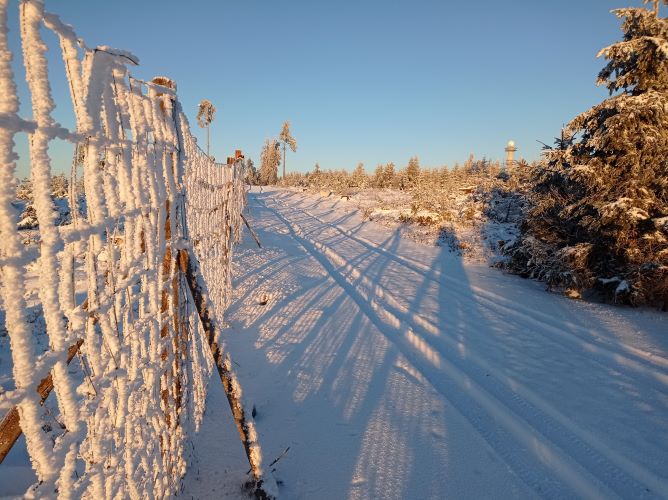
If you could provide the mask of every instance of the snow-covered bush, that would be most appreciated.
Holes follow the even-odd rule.
[[[69,183],[64,174],[60,174],[51,178],[51,190],[53,198],[66,198],[69,193]]]
[[[599,74],[598,83],[607,86],[612,96],[574,119],[556,142],[555,148],[546,149],[544,160],[537,172],[531,198],[533,206],[522,226],[522,237],[508,249],[512,268],[521,274],[541,278],[557,289],[597,290],[610,300],[634,304],[651,303],[668,306],[668,231],[664,222],[668,214],[668,19],[659,17],[657,12],[641,8],[628,8],[613,11],[622,20],[623,39],[598,53],[610,61]]]
[[[343,197],[358,208],[364,219],[390,226],[403,225],[402,235],[422,242],[441,245],[478,260],[497,260],[500,248],[513,242],[517,235],[517,224],[528,205],[525,195],[533,166],[523,162],[507,171],[501,169],[500,163],[471,157],[460,167],[457,163],[452,170],[446,167],[431,169],[421,167],[417,157],[411,158],[406,166],[397,172],[393,163],[378,166],[373,175],[368,175],[360,163],[351,174],[343,170],[321,170],[318,164],[313,171],[306,174],[294,173],[288,174],[282,185],[310,190],[318,193]]]
[[[18,184],[16,196],[19,200],[32,201],[33,197],[32,181],[28,178],[23,178]]]
[[[51,195],[55,217],[54,222],[56,226],[60,226],[70,224],[72,219],[69,196],[69,182],[63,173],[52,177],[51,182]],[[14,204],[20,211],[18,222],[18,229],[33,229],[38,227],[38,220],[35,208],[33,202],[34,202],[32,182],[28,179],[23,179],[18,185],[16,197],[18,201]],[[83,186],[79,185],[77,190],[78,196],[76,196],[79,213],[84,214],[85,210],[85,202],[83,190]]]

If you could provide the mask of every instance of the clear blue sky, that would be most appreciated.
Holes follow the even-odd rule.
[[[47,9],[60,15],[90,46],[105,45],[126,49],[137,55],[141,63],[132,73],[143,79],[165,74],[178,82],[180,99],[193,126],[199,99],[208,98],[218,109],[212,128],[212,154],[221,159],[240,147],[257,162],[263,141],[279,133],[283,120],[290,120],[299,151],[288,156],[288,169],[311,170],[317,161],[324,168],[353,168],[362,161],[370,172],[379,163],[394,161],[400,168],[415,154],[424,166],[433,167],[465,160],[469,153],[494,159],[502,158],[506,140],[515,139],[520,155],[530,160],[539,158],[540,141],[549,142],[559,133],[561,125],[608,95],[605,89],[595,87],[595,77],[605,61],[594,58],[599,49],[620,38],[619,21],[608,11],[615,7],[643,5],[641,0],[452,0],[341,0],[329,2],[308,0],[231,0],[151,1],[124,0],[46,1]],[[69,97],[63,80],[59,80],[59,55],[54,49],[54,93],[64,104]],[[68,170],[71,156],[56,144],[53,156]],[[69,113],[61,108],[59,118],[69,125]],[[16,18],[11,17],[12,36],[16,36]],[[203,147],[205,134],[194,125]]]

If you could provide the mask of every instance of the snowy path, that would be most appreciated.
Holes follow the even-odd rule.
[[[246,393],[253,396],[266,461],[291,448],[275,467],[284,498],[600,497],[668,498],[668,320],[660,313],[580,303],[545,293],[540,285],[481,266],[470,266],[441,248],[422,246],[400,238],[400,234],[365,222],[341,201],[311,197],[288,191],[266,191],[249,195],[253,223],[265,248],[259,251],[248,240],[237,253],[236,297],[228,315],[228,342]],[[259,300],[264,292],[270,298],[265,306]]]

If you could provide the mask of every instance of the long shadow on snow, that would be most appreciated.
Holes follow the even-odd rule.
[[[356,266],[366,265],[362,276],[352,278],[310,250],[311,254],[340,286],[337,294],[330,289],[310,293],[308,302],[299,307],[287,305],[271,311],[284,319],[267,348],[279,343],[286,352],[270,361],[279,363],[296,405],[314,404],[331,417],[323,426],[338,425],[333,416],[341,417],[343,425],[364,430],[361,443],[347,443],[347,457],[337,456],[337,481],[326,486],[333,498],[387,495],[388,485],[397,493],[428,491],[439,495],[451,493],[438,471],[426,478],[415,466],[425,463],[424,452],[431,455],[426,461],[443,468],[457,460],[456,455],[432,445],[434,435],[424,430],[437,428],[436,434],[447,434],[448,419],[441,409],[428,408],[428,403],[417,404],[421,388],[431,385],[447,399],[524,482],[539,494],[556,495],[573,493],[565,482],[551,477],[549,462],[554,456],[540,457],[545,444],[552,449],[568,451],[592,473],[617,491],[637,492],[638,484],[587,442],[585,435],[566,429],[540,400],[529,401],[511,388],[518,380],[531,390],[530,378],[537,373],[548,376],[545,365],[550,362],[541,343],[531,346],[531,333],[515,318],[501,318],[476,300],[476,288],[469,283],[468,272],[461,261],[443,250],[430,262],[430,271],[409,300],[408,315],[420,315],[426,304],[437,296],[436,317],[437,333],[402,323],[401,328],[411,327],[414,331],[408,342],[400,337],[397,330],[374,324],[373,315],[364,314],[364,304],[359,304],[361,314],[332,323],[331,319],[346,313],[345,306],[365,279],[392,291],[392,285],[386,278],[391,259],[369,248],[348,260]],[[513,434],[495,421],[496,412],[504,413],[532,430]],[[320,312],[304,326],[310,333],[298,339],[291,338],[291,323],[314,311]],[[401,244],[398,231],[381,245],[387,252],[395,252]],[[558,398],[563,380],[556,379],[543,398]],[[472,357],[480,349],[490,358],[493,374],[487,371],[488,366]],[[442,371],[433,368],[435,352],[439,364],[447,364],[453,377],[443,377]],[[518,453],[518,440],[534,439],[523,453]],[[522,334],[530,349],[518,350],[518,339],[511,338]],[[390,360],[390,344],[395,344],[400,354]],[[312,430],[311,438],[316,446],[322,435]],[[323,241],[332,245],[342,240],[328,236]],[[471,480],[484,472],[473,468]],[[601,376],[609,376],[610,369],[602,366]],[[380,326],[385,342],[373,331]],[[353,463],[350,454],[355,446],[358,451]],[[448,281],[438,278],[446,275],[456,279]],[[548,340],[550,349],[561,346]],[[419,350],[425,350],[430,356],[420,356]],[[305,247],[304,258],[308,259],[309,248]],[[352,295],[344,292],[352,284]],[[568,312],[556,307],[556,314]],[[458,376],[467,383],[456,383]],[[495,292],[504,291],[503,283]]]
[[[288,385],[295,403],[306,407],[315,400],[322,413],[336,417],[320,424],[326,428],[342,426],[353,430],[365,428],[376,402],[367,393],[369,387],[380,385],[387,379],[390,368],[389,361],[368,338],[359,334],[370,327],[364,316],[341,317],[341,312],[345,312],[344,304],[351,301],[342,288],[325,287],[328,289],[308,292],[308,300],[299,308],[288,302],[284,308],[279,307],[272,313],[282,318],[284,325],[276,330],[272,343],[265,343],[268,359],[273,363],[280,362],[283,379]],[[342,498],[346,496],[348,480],[340,481],[342,477],[352,477],[354,463],[344,458],[340,453],[334,457],[336,465],[335,481],[327,485],[327,497]],[[282,337],[290,337],[292,324],[313,310],[319,310],[318,317],[305,327],[310,332],[296,343],[293,337],[281,342]],[[352,459],[356,456],[349,448],[359,446],[354,436],[346,435],[344,439],[348,456]],[[295,347],[285,357],[271,350],[280,342],[284,345]],[[317,446],[318,437],[322,437],[320,429],[307,440]],[[355,380],[348,380],[345,375],[353,373]],[[380,367],[373,363],[364,363],[364,360],[380,362]],[[298,445],[293,453],[300,453]],[[302,434],[308,432],[301,428]],[[249,323],[246,328],[254,326]]]

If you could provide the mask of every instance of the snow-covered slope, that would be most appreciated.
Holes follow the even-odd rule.
[[[266,464],[283,455],[273,467],[285,498],[527,498],[531,497],[648,498],[668,497],[668,328],[665,314],[577,302],[544,292],[541,285],[479,265],[470,265],[441,247],[424,246],[402,238],[400,233],[365,221],[341,201],[267,188],[249,194],[250,217],[264,247],[259,250],[249,237],[238,251],[235,277],[236,297],[229,311],[227,337],[245,393],[254,399]]]

